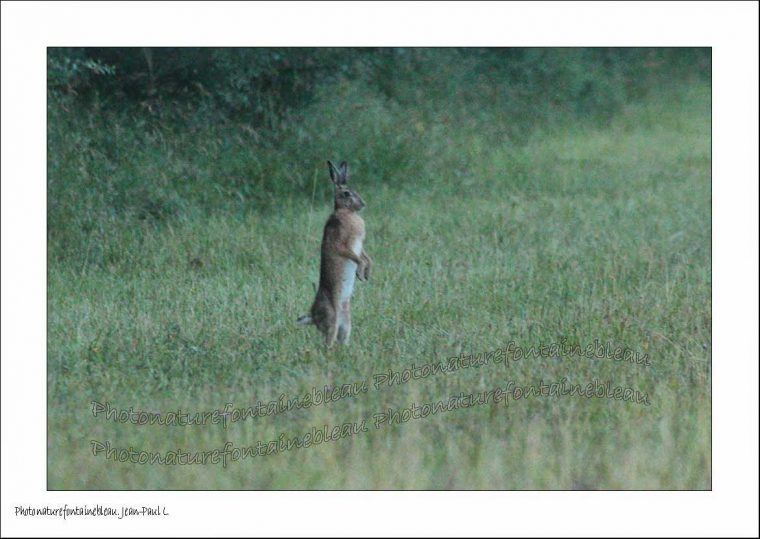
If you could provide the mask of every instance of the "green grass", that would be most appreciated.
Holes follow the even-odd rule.
[[[310,307],[318,277],[320,232],[330,209],[327,170],[308,178],[309,189],[283,196],[260,211],[211,211],[161,220],[113,217],[114,227],[90,226],[75,246],[51,236],[48,277],[48,487],[58,489],[711,489],[711,419],[710,86],[695,84],[630,105],[606,126],[575,125],[536,134],[523,146],[472,131],[454,139],[452,153],[439,146],[441,162],[463,150],[468,173],[436,164],[436,154],[421,156],[428,163],[422,172],[384,184],[362,174],[371,167],[354,166],[354,185],[366,201],[367,250],[375,262],[370,282],[357,284],[352,304],[354,326],[350,348],[325,351],[315,328],[297,328],[293,321]],[[584,384],[596,378],[648,392],[652,406],[577,397],[539,398],[451,412],[359,434],[348,439],[220,466],[165,466],[124,464],[91,455],[89,440],[109,441],[114,447],[153,451],[208,451],[230,442],[239,447],[366,418],[383,411],[504,386],[508,380],[525,385],[564,378]],[[373,374],[506,346],[511,341],[525,347],[562,341],[585,344],[598,340],[650,354],[650,367],[577,357],[531,359],[432,376],[324,405],[234,424],[180,427],[120,425],[90,414],[91,400],[147,411],[212,411],[229,402],[239,408],[324,386],[330,375],[336,385],[371,379]],[[139,176],[141,155],[127,155],[103,177],[122,167]],[[50,164],[54,173],[82,174],[72,162]],[[156,139],[145,151],[158,153],[170,143]],[[214,175],[213,160],[209,159],[197,176]],[[323,158],[356,160],[353,155],[328,155]]]

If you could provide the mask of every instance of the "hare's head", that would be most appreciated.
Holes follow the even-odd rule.
[[[347,186],[348,172],[347,163],[344,161],[336,168],[331,161],[327,162],[329,168],[330,176],[335,186],[335,209],[347,209],[358,212],[366,205],[357,192]]]

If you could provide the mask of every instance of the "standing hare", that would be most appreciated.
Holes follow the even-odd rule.
[[[325,224],[321,248],[321,259],[319,287],[309,315],[301,316],[297,322],[301,325],[315,324],[324,337],[328,348],[337,340],[341,344],[348,343],[351,331],[350,302],[356,277],[363,281],[368,279],[372,261],[363,249],[363,243],[365,236],[365,225],[358,213],[365,205],[359,194],[347,185],[348,169],[345,161],[337,168],[328,160],[330,176],[335,186],[334,210]]]

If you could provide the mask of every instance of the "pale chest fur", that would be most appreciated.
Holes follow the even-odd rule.
[[[352,295],[356,278],[357,264],[353,261],[348,259],[344,259],[340,287],[339,300],[342,302],[349,300]],[[356,256],[360,257],[362,252],[365,233],[363,220],[359,217],[354,215],[350,222],[351,233],[349,237],[349,247]]]

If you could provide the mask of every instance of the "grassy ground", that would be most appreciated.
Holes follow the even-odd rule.
[[[534,136],[520,148],[498,139],[473,137],[469,142],[470,173],[460,182],[408,177],[396,187],[379,185],[355,170],[354,185],[366,201],[367,250],[376,262],[370,282],[357,284],[353,301],[354,329],[350,348],[325,351],[315,328],[299,329],[293,322],[310,307],[317,279],[321,228],[331,208],[320,194],[310,200],[297,193],[266,211],[171,220],[159,225],[139,220],[76,246],[83,252],[104,251],[103,264],[89,264],[88,257],[50,258],[48,287],[49,489],[706,489],[711,487],[710,86],[694,86],[632,105],[605,127],[574,126]],[[337,386],[368,380],[369,392],[331,403],[228,425],[178,426],[120,424],[91,414],[91,400],[141,411],[212,411],[230,403],[240,409],[287,394],[294,398],[326,383],[329,375]],[[500,387],[563,379],[584,384],[596,379],[648,393],[651,406],[598,398],[540,397],[457,410],[378,429],[372,427],[372,414]],[[239,447],[367,418],[370,430],[342,440],[222,465],[144,465],[116,462],[91,454],[91,439],[141,451],[210,451],[230,442]],[[372,375],[507,346],[510,340],[523,347],[563,341],[569,343],[608,342],[648,354],[651,366],[574,356],[533,358],[442,374],[374,390]],[[313,186],[316,193],[331,191],[326,169]]]

